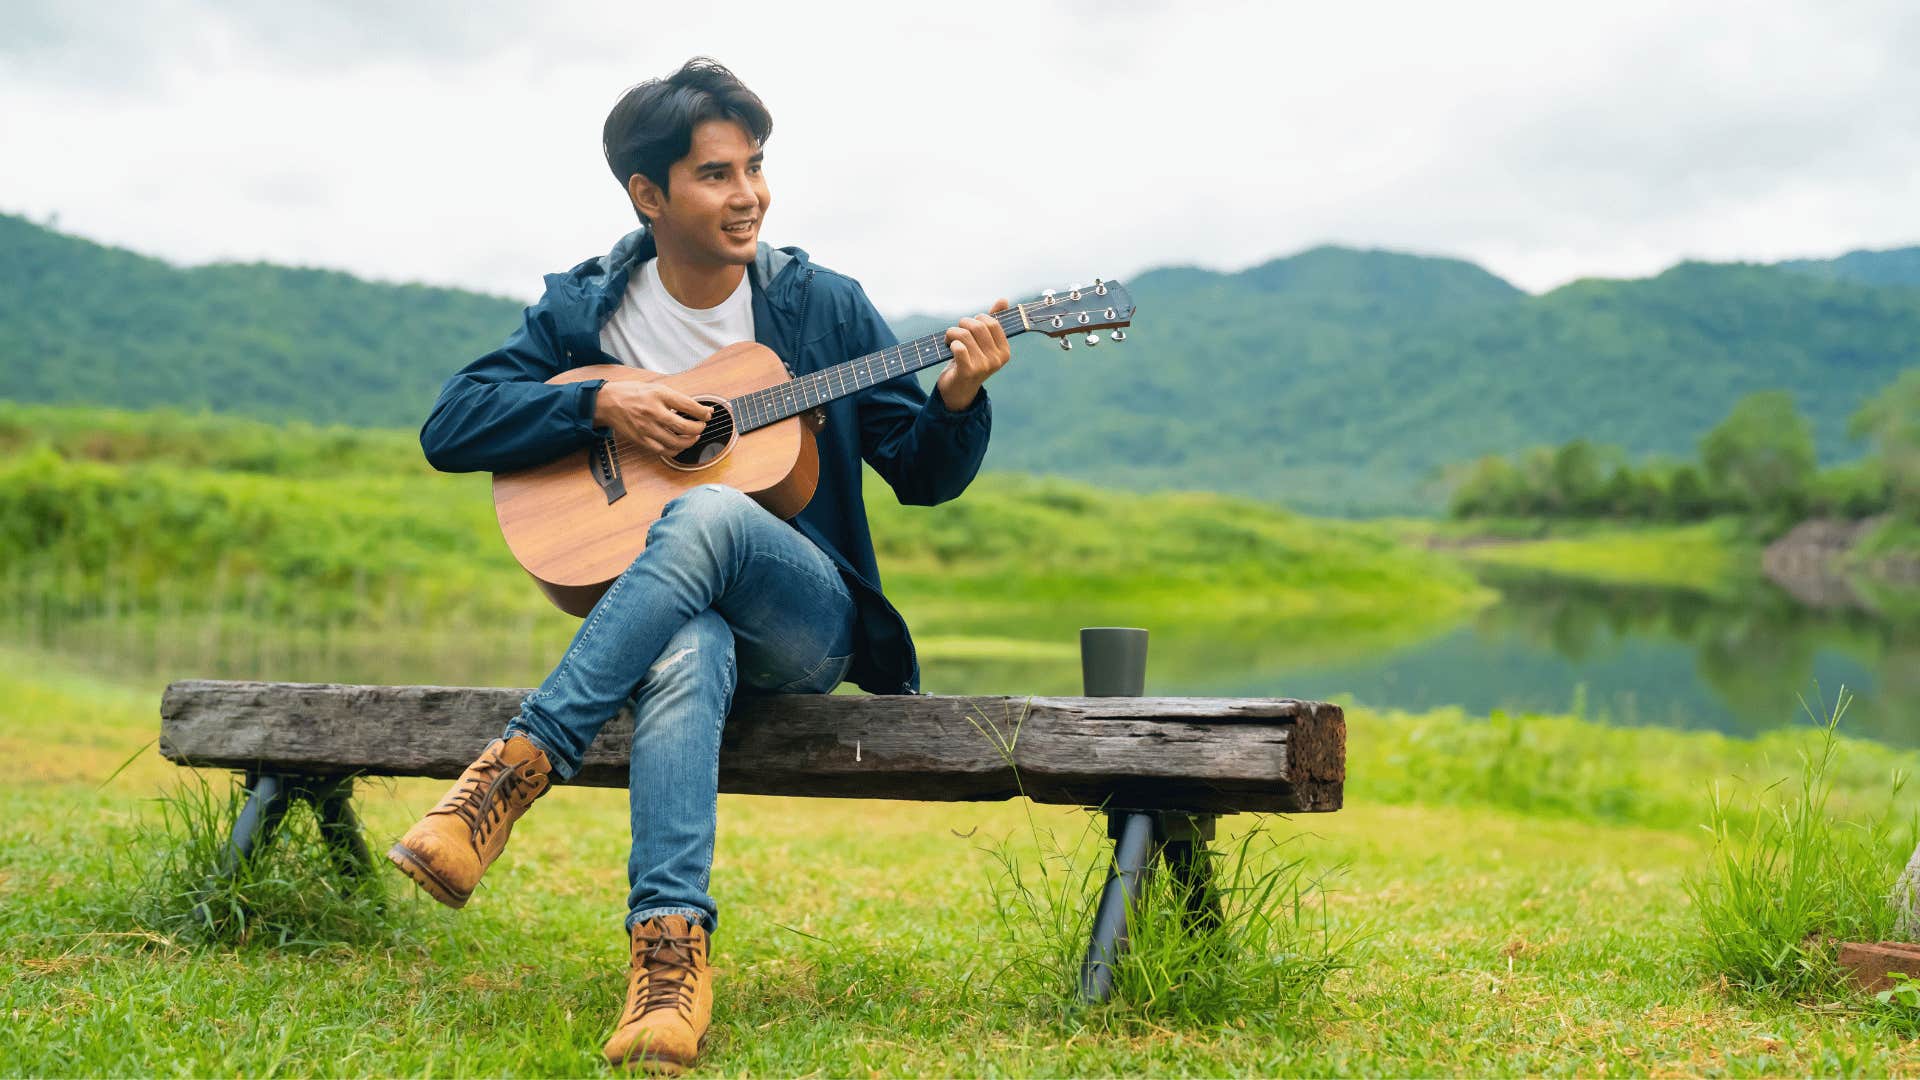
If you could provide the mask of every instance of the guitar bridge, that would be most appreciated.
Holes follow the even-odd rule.
[[[625,495],[617,448],[614,438],[610,437],[591,447],[588,456],[590,469],[596,482],[605,494],[609,505]]]

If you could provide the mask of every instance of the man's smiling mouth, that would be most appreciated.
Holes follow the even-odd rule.
[[[757,222],[757,219],[749,219],[749,220],[724,226],[722,230],[739,235],[743,235],[751,231]]]

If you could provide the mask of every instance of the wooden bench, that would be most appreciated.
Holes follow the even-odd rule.
[[[1024,795],[1038,802],[1106,809],[1116,854],[1095,917],[1081,991],[1090,1001],[1104,998],[1111,986],[1111,965],[1125,944],[1125,910],[1149,861],[1160,857],[1187,887],[1194,919],[1218,918],[1206,879],[1205,847],[1218,814],[1241,812],[1329,812],[1341,808],[1345,771],[1345,719],[1334,705],[1290,699],[799,695],[740,695],[724,727],[719,788],[728,793],[952,801],[996,801]],[[457,777],[514,714],[528,691],[520,689],[187,681],[169,685],[163,698],[160,752],[179,765],[244,770],[248,795],[218,873],[227,873],[268,841],[292,801],[311,801],[335,859],[348,874],[367,874],[372,863],[350,802],[353,778],[371,776]],[[626,787],[632,719],[625,714],[608,723],[588,751],[574,785]]]

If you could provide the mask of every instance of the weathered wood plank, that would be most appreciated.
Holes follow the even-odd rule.
[[[1340,808],[1344,780],[1345,720],[1338,706],[1290,699],[742,695],[726,723],[720,765],[721,790],[736,793],[969,801],[1006,799],[1022,792],[1039,802],[1213,811],[1330,811]],[[527,691],[519,689],[188,681],[170,685],[162,702],[161,753],[180,764],[241,768],[265,766],[298,773],[455,777],[514,714]],[[624,787],[632,723],[625,713],[607,724],[591,747],[575,784]]]

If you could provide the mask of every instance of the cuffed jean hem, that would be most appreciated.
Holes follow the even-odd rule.
[[[522,717],[516,716],[507,726],[502,735],[502,739],[509,739],[516,735],[523,736],[546,755],[553,772],[563,782],[571,780],[578,773],[579,765],[572,762],[556,751],[549,741],[543,738],[525,726]]]
[[[647,908],[632,912],[626,917],[625,924],[628,930],[638,923],[661,916],[680,915],[704,927],[711,936],[716,928],[715,924],[717,920],[711,919],[703,912],[698,909],[684,906],[664,906]]]

